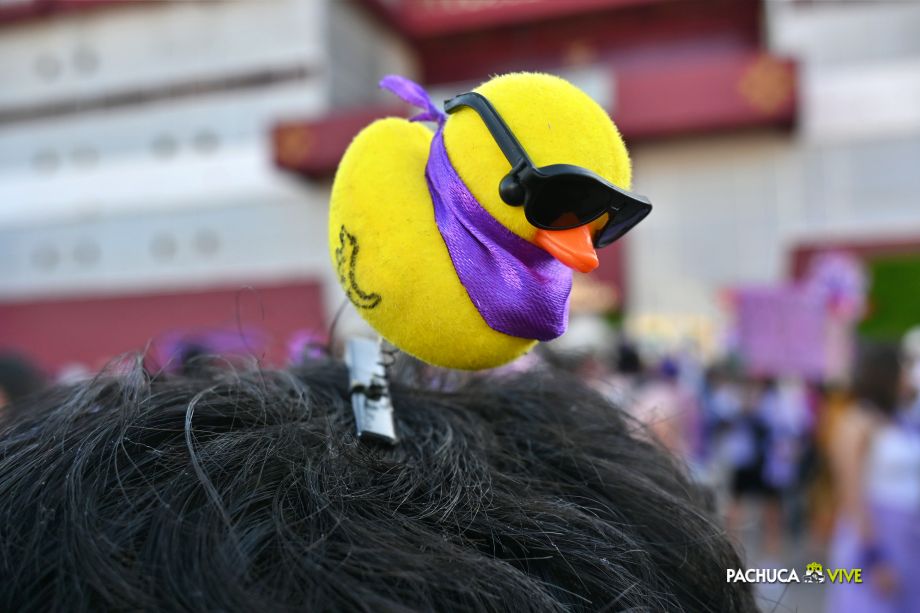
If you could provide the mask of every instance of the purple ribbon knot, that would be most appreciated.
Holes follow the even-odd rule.
[[[390,75],[381,80],[380,86],[392,92],[405,101],[424,110],[410,120],[436,122],[438,127],[432,141],[426,168],[426,178],[433,203],[436,224],[444,241],[457,274],[471,300],[490,328],[515,337],[545,341],[557,338],[566,331],[572,278],[572,271],[541,248],[520,237],[498,222],[474,197],[452,166],[444,144],[443,133],[446,116],[432,101],[427,93],[420,85],[397,75]]]

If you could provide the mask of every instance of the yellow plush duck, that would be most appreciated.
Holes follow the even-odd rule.
[[[329,230],[331,256],[345,293],[367,322],[392,344],[426,362],[449,368],[482,369],[502,365],[527,352],[536,342],[557,337],[566,329],[572,269],[587,272],[597,266],[596,248],[609,244],[647,215],[651,208],[646,199],[629,192],[631,169],[625,145],[607,113],[582,91],[560,78],[546,74],[516,73],[500,76],[446,103],[447,115],[432,103],[420,86],[400,77],[388,76],[380,84],[424,111],[413,119],[387,118],[375,122],[358,134],[341,160],[332,189]],[[418,120],[436,123],[435,134]]]

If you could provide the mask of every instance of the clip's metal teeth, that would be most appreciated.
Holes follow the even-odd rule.
[[[369,436],[392,444],[397,442],[392,404],[389,391],[387,368],[395,361],[395,352],[389,354],[382,346],[383,340],[379,343],[366,338],[350,338],[346,344],[345,361],[349,368],[350,380],[350,396],[355,417],[357,433],[360,439]],[[394,356],[389,365],[381,357],[385,355]]]

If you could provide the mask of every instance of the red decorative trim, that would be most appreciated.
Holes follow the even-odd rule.
[[[405,106],[390,106],[364,109],[335,114],[316,121],[290,122],[280,124],[274,127],[272,136],[275,163],[282,168],[298,172],[310,178],[323,178],[333,173],[346,148],[359,131],[377,119],[388,116],[406,116]]]
[[[760,4],[755,0],[678,0],[634,5],[619,10],[587,11],[565,15],[549,21],[523,24],[517,23],[414,40],[424,82],[434,84],[484,79],[491,74],[523,70],[550,71],[565,67],[606,64],[622,68],[638,65],[652,68],[685,61],[696,56],[758,50],[761,42]]]
[[[623,135],[630,141],[708,131],[768,126],[788,127],[794,124],[796,113],[796,72],[794,63],[765,54],[744,51],[725,54],[712,54],[664,64],[660,66],[631,66],[621,70],[611,69],[616,101],[612,114]],[[273,135],[275,160],[280,167],[298,172],[314,179],[330,175],[353,137],[374,119],[389,115],[407,115],[401,106],[361,110],[310,121],[285,123],[276,127]]]
[[[62,13],[80,11],[112,5],[134,5],[151,2],[156,0],[26,0],[21,2],[0,6],[0,27],[25,20],[40,18]]]
[[[0,24],[4,24],[12,22],[26,19],[50,12],[51,0],[26,0],[26,1],[9,4],[0,5]]]
[[[322,284],[316,280],[280,284],[237,285],[204,291],[175,292],[79,298],[40,299],[28,302],[0,303],[0,349],[14,349],[34,360],[51,373],[75,363],[94,369],[101,367],[113,358],[128,352],[144,351],[148,343],[169,332],[219,328],[228,331],[250,329],[264,333],[268,341],[260,356],[268,363],[281,364],[286,356],[285,344],[293,332],[304,329],[325,333],[327,324],[322,301]]]
[[[796,118],[797,86],[796,66],[792,61],[754,52],[740,52],[671,63],[656,69],[645,67],[632,67],[614,71],[616,100],[613,113],[616,123],[628,138],[637,139],[760,126],[792,126]]]
[[[416,38],[433,37],[453,33],[478,30],[511,24],[520,24],[553,19],[581,13],[624,9],[638,6],[660,4],[669,0],[481,0],[474,2],[467,0],[441,0],[435,3],[428,0],[363,0],[363,4],[407,37]]]

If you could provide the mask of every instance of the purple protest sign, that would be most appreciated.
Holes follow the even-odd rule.
[[[793,286],[747,288],[738,290],[736,295],[739,350],[750,373],[765,376],[799,376],[810,379],[824,379],[828,373],[830,319],[825,301],[820,297]]]

